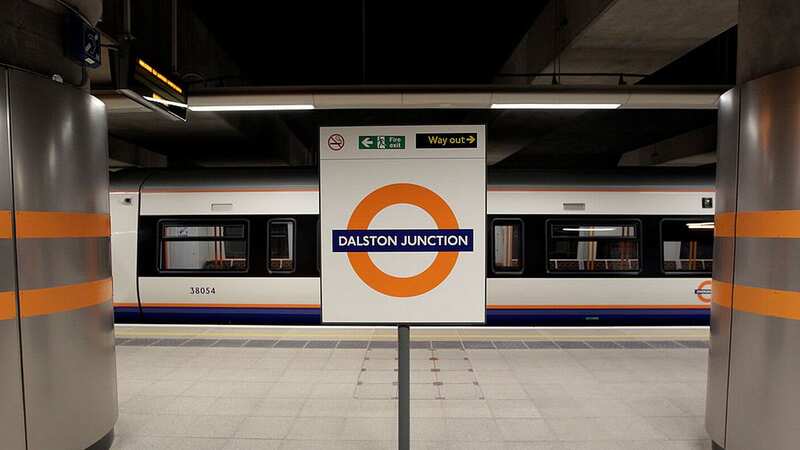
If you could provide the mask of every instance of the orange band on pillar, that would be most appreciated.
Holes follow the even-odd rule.
[[[736,216],[735,212],[723,212],[715,214],[714,227],[714,233],[715,237],[734,237],[734,227]]]
[[[12,229],[11,211],[6,210],[4,211],[0,211],[0,239],[11,239],[13,234]]]
[[[738,212],[736,222],[736,237],[742,237],[769,238],[800,238],[800,211],[796,210],[777,210],[773,211],[760,211]]]
[[[50,314],[83,308],[110,301],[112,297],[112,280],[108,278],[96,281],[49,288],[33,289],[20,291],[20,307],[22,318]]]
[[[789,319],[800,320],[800,292],[753,287],[737,284],[734,288],[734,309],[741,311],[762,315]]]
[[[733,291],[733,284],[725,282],[716,280],[712,280],[712,302],[728,308],[732,307],[731,306]]]
[[[110,237],[110,218],[109,214],[85,213],[41,211],[21,211],[16,213],[17,233],[17,238],[71,238],[94,237]]]
[[[16,317],[16,306],[15,291],[6,291],[4,292],[0,292],[0,320],[5,320],[12,319]]]

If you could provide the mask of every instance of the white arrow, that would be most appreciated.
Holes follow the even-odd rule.
[[[373,142],[371,138],[369,137],[365,137],[361,142],[363,146],[367,147],[371,146]]]

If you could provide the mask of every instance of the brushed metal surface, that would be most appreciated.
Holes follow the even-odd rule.
[[[750,82],[743,86],[741,97],[741,132],[739,162],[740,183],[738,205],[739,211],[800,209],[800,136],[797,131],[800,120],[800,67],[779,72]]]
[[[734,261],[735,239],[731,237],[721,237],[717,236],[714,240],[714,251],[713,255],[714,259],[713,276],[715,280],[731,283],[733,282],[734,268]]]
[[[107,302],[91,307],[54,314],[22,319],[22,348],[25,367],[25,390],[29,448],[41,450],[86,449],[112,429],[117,418],[116,373],[113,328],[113,314],[111,302]]]
[[[795,267],[800,259],[800,239],[760,238],[736,238],[736,283],[756,287],[793,291],[800,291],[800,272]]]
[[[717,161],[716,170],[716,202],[715,209],[716,213],[736,211],[736,187],[738,182],[739,126],[740,93],[737,88],[733,88],[720,97],[718,115]]]
[[[20,361],[19,332],[17,319],[10,320],[0,320],[0,400],[0,443],[4,450],[25,450],[25,433],[23,411],[22,385]],[[2,255],[4,260],[6,255]]]
[[[21,364],[20,357],[19,324],[18,319],[0,320],[0,440],[4,449],[25,450],[25,437]],[[9,136],[7,113],[6,69],[0,68],[0,210],[11,210],[12,201]],[[15,272],[13,243],[12,239],[0,239],[0,291],[15,291]]]
[[[63,239],[18,239],[18,264],[20,273],[19,284],[22,290],[45,288],[94,281],[111,277],[110,250],[110,238],[65,238]]]
[[[107,302],[80,309],[21,319],[21,349],[24,372],[25,411],[28,448],[37,450],[85,449],[112,431],[117,415],[116,383],[112,304],[110,297]],[[22,72],[11,71],[9,82],[11,122],[11,148],[16,210],[108,213],[107,130],[103,104],[82,91]],[[20,239],[17,251],[19,277],[29,288],[50,287],[109,272],[108,239],[54,239],[50,242]]]
[[[800,427],[797,422],[800,415],[800,391],[797,387],[800,370],[800,357],[797,350],[800,339],[800,321],[770,317],[735,311],[733,320],[734,330],[732,345],[728,420],[726,450],[796,450],[800,441]]]
[[[85,92],[19,71],[10,71],[10,89],[13,166],[15,177],[15,206],[17,210],[32,211],[60,211],[108,213],[108,194],[107,129],[104,105],[99,99],[88,96]]]
[[[729,363],[732,311],[715,301],[711,306],[710,339],[705,423],[707,431],[712,439],[724,446],[726,434],[726,420],[728,404]],[[716,180],[716,213],[736,211],[738,172],[739,106],[739,94],[737,89],[732,89],[721,96],[718,114],[718,133],[717,148],[718,156]],[[734,281],[735,239],[715,237],[713,279],[730,283]]]

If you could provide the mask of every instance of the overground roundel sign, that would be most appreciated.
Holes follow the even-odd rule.
[[[333,252],[347,252],[349,262],[356,275],[369,287],[388,296],[403,298],[419,296],[432,290],[441,284],[453,270],[461,251],[472,251],[473,241],[473,230],[460,230],[456,216],[445,200],[433,191],[420,185],[411,183],[396,183],[383,186],[366,195],[357,205],[351,214],[346,230],[333,230]],[[407,204],[419,207],[430,215],[436,224],[437,229],[370,230],[369,226],[378,213],[391,205]],[[410,277],[400,277],[388,274],[376,266],[369,255],[369,251],[400,252],[437,252],[435,259],[424,271]]]

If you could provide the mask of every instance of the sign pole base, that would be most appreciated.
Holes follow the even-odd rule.
[[[407,325],[398,325],[398,450],[410,450],[410,327]]]

